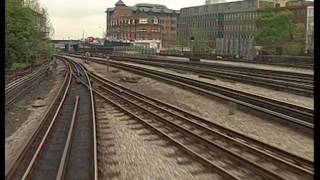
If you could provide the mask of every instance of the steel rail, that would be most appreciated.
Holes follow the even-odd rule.
[[[220,64],[205,62],[196,62],[176,60],[170,60],[161,58],[147,57],[143,57],[121,56],[117,56],[111,55],[110,57],[113,59],[123,61],[145,61],[158,62],[172,64],[188,65],[194,67],[200,67],[208,69],[217,70],[222,70],[226,72],[231,72],[244,74],[248,75],[265,77],[274,78],[281,80],[293,81],[309,83],[311,84],[313,83],[314,75],[310,74],[303,73],[299,73],[291,71],[271,70],[258,68],[248,67],[240,67],[236,65]],[[71,56],[80,58],[82,56],[80,56],[76,53],[68,53],[70,54],[65,54]],[[93,56],[96,57],[100,57],[98,56]]]
[[[71,82],[71,76],[70,76],[67,87],[66,86],[66,90],[64,93],[62,100],[61,100],[57,109],[46,132],[41,141],[41,142],[36,151],[28,166],[28,167],[23,176],[22,179],[23,180],[27,179],[30,174],[32,170],[35,165],[35,162],[44,146],[44,144],[56,120],[58,115],[59,114],[63,104],[64,104],[67,94],[70,88]]]
[[[69,129],[68,136],[66,142],[66,143],[61,160],[59,167],[59,169],[57,175],[56,180],[61,180],[65,178],[65,170],[68,159],[70,152],[71,140],[73,133],[74,126],[76,118],[77,112],[78,112],[79,98],[80,100],[79,96],[76,96],[76,101],[74,107],[73,116],[72,114],[71,124]]]
[[[297,110],[298,111],[303,113],[304,112],[308,114],[308,116],[313,116],[314,111],[311,109],[310,109],[303,107],[292,104],[291,104],[284,102],[275,100],[261,96],[256,95],[236,90],[232,90],[236,92],[241,92],[242,94],[247,95],[253,96],[261,99],[265,101],[270,101],[280,105],[281,106],[286,106]],[[102,59],[94,58],[89,58],[92,60],[96,62],[96,63],[107,64],[112,63],[116,63],[114,62],[108,62]],[[231,88],[226,88],[222,86],[214,85],[216,87],[220,87],[225,89],[229,89]],[[128,66],[136,68],[135,67],[137,66],[129,65]],[[79,58],[79,56],[75,56],[71,55],[70,56]],[[158,72],[156,71],[150,70],[150,72]],[[137,68],[142,69],[141,67],[137,67]],[[186,79],[188,79],[187,77]],[[208,82],[207,84],[209,84]]]
[[[83,71],[86,79],[88,83],[85,82],[79,78],[78,77],[78,81],[88,88],[89,92],[90,92],[91,110],[92,119],[93,135],[92,133],[93,139],[93,163],[94,179],[97,180],[98,178],[98,171],[97,152],[97,143],[96,126],[95,107],[94,99],[91,82],[89,76],[87,72],[87,70],[83,64],[79,63],[64,57],[58,56],[56,56],[63,59],[67,61],[73,65],[72,67],[74,67],[73,69],[76,71],[78,76],[82,75],[81,70]]]
[[[33,68],[37,68],[43,68],[43,66],[47,66],[49,63],[49,61],[45,61],[41,63],[33,66],[34,67],[32,68],[29,67],[25,69],[19,70],[17,73],[16,70],[12,71],[6,71],[5,74],[5,83],[6,85],[11,83],[22,78],[18,78],[22,76],[25,77],[29,75],[34,73],[34,72]],[[37,72],[38,69],[36,69]]]
[[[273,116],[299,126],[303,127],[307,129],[313,129],[313,110],[287,103],[244,92],[207,83],[171,74],[140,67],[122,63],[116,62],[107,62],[100,60],[90,58],[92,61],[103,64],[108,64],[112,66],[130,71],[164,80],[183,87],[188,89],[195,90],[206,95],[210,95],[224,99],[241,105]]]
[[[129,57],[115,56],[111,56],[111,58],[115,58],[120,59],[118,58],[124,59],[128,59],[128,60],[132,59],[141,60],[152,61],[163,62],[181,64],[186,65],[186,64],[194,66],[210,68],[218,69],[216,68],[222,69],[245,73],[252,73],[264,75],[269,74],[269,75],[273,75],[277,74],[277,76],[285,78],[296,78],[300,79],[313,80],[314,76],[314,75],[289,71],[272,70],[256,68],[248,67],[240,67],[236,65],[220,64],[205,62],[192,62],[188,61],[170,60],[154,58],[150,57],[146,58],[142,57]]]
[[[107,89],[103,86],[99,87],[106,91],[111,90],[121,92],[121,95],[126,95],[134,99],[145,103],[149,106],[160,110],[170,114],[176,118],[173,119],[182,119],[186,122],[190,124],[194,125],[203,130],[208,131],[209,134],[218,135],[220,140],[221,137],[228,141],[232,141],[243,148],[252,153],[259,154],[258,156],[262,156],[265,160],[266,159],[274,161],[276,165],[287,166],[284,168],[289,168],[293,172],[298,172],[302,174],[307,174],[313,177],[313,163],[304,164],[307,160],[303,158],[298,157],[282,150],[266,145],[263,143],[252,143],[258,141],[252,138],[242,135],[230,136],[230,134],[236,134],[232,130],[224,128],[215,128],[216,124],[204,119],[200,120],[202,121],[197,120],[202,118],[196,117],[197,118],[190,117],[190,114],[186,112],[181,110],[177,112],[170,111],[167,109],[172,109],[175,111],[177,111],[175,107],[154,99],[138,93],[122,86],[99,76],[93,73],[89,74],[95,79],[104,85],[112,89]],[[293,162],[291,161],[298,159],[300,161]],[[284,153],[288,156],[283,157]],[[285,159],[287,158],[292,158],[289,160]],[[269,151],[271,152],[266,151],[266,147]],[[117,97],[120,98],[125,98],[123,97]],[[224,151],[228,151],[227,149]]]
[[[242,69],[236,66],[234,67],[225,65],[221,66],[217,65],[217,67],[213,64],[201,64],[194,62],[189,62],[187,61],[183,62],[179,61],[161,60],[142,59],[138,58],[122,57],[113,57],[111,58],[119,61],[136,62],[146,64],[152,64],[181,67],[182,66],[185,68],[189,68],[200,70],[204,72],[220,73],[229,74],[246,75],[250,77],[256,77],[265,78],[284,81],[291,82],[303,83],[308,84],[313,84],[313,75],[298,73],[291,75],[289,74],[293,72],[286,72],[282,71],[270,70],[261,69],[249,68]]]
[[[98,180],[98,170],[97,153],[97,145],[96,124],[95,108],[95,103],[94,99],[92,86],[90,78],[86,68],[81,64],[80,68],[85,72],[85,75],[88,81],[88,88],[90,92],[91,105],[92,111],[92,116],[93,134],[93,141],[94,149],[93,147],[94,159],[94,180]]]
[[[6,109],[10,107],[10,105],[14,103],[16,100],[30,89],[36,84],[40,81],[41,77],[42,79],[45,73],[44,72],[36,76],[31,78],[32,79],[28,79],[21,84],[19,86],[12,89],[8,92],[6,92],[6,100],[5,105]]]
[[[81,103],[78,101],[79,97],[76,97],[76,103],[75,108],[81,108],[78,110],[74,109],[72,115],[71,122],[66,124],[54,125],[51,123],[45,135],[27,169],[22,179],[30,178],[32,172],[37,172],[36,175],[44,176],[42,173],[48,173],[48,168],[52,170],[57,166],[58,167],[57,172],[52,172],[53,176],[57,179],[63,179],[73,177],[74,172],[73,168],[80,170],[84,167],[78,166],[75,158],[79,158],[84,152],[89,153],[90,161],[92,160],[93,164],[90,162],[86,162],[90,164],[84,166],[87,168],[82,170],[88,171],[81,174],[80,177],[89,177],[96,180],[98,176],[97,173],[97,167],[95,142],[95,130],[92,134],[90,133],[84,136],[78,136],[84,133],[86,134],[88,129],[80,124],[75,122],[76,112],[85,107],[84,105],[89,105],[89,104],[83,104],[86,101],[87,103],[86,97]],[[48,137],[52,130],[53,132],[54,139],[65,137],[66,140],[63,139],[55,142],[55,140],[52,142],[58,143],[59,147],[59,153],[55,154],[59,157],[57,158],[52,158],[56,162],[54,166],[47,165],[36,167],[38,171],[35,171],[35,164],[40,160],[36,160],[42,157],[37,155],[41,153],[45,142],[53,141]],[[68,66],[74,70],[73,76],[77,79],[86,78],[86,80],[81,81],[88,81],[88,83],[84,83],[88,88],[89,91],[91,91],[91,86],[89,76],[87,75],[83,78],[81,70],[86,74],[85,69],[79,64],[73,61],[67,60],[70,66]],[[45,160],[51,159],[50,151],[56,151],[53,144],[52,148],[43,152],[48,154],[41,159],[40,163],[46,163]],[[87,96],[89,99],[90,107],[89,114],[95,113],[93,104],[92,92],[89,92],[90,96]],[[87,93],[86,89],[82,88],[79,90],[74,89],[70,92],[72,95],[80,93],[80,94]],[[81,143],[83,140],[87,140],[87,136],[89,139],[89,145],[82,146],[78,146],[77,143]],[[81,116],[79,115],[76,121],[85,122],[88,118],[82,118],[83,112]],[[55,122],[58,118],[58,114],[62,115],[60,118],[64,117],[68,112],[60,114],[60,111],[54,118]],[[93,115],[91,120],[89,124],[95,125],[95,119]],[[65,125],[69,126],[68,127],[67,131],[63,130]],[[80,129],[74,129],[76,123]],[[74,96],[69,96],[68,101],[69,103],[72,97]],[[62,136],[58,135],[59,131],[64,134]],[[67,108],[66,105],[63,105],[64,108]],[[86,114],[85,117],[90,116],[90,115]],[[78,150],[83,153],[77,153]],[[87,155],[83,157],[87,159]],[[94,158],[91,157],[91,153]],[[62,105],[60,109],[61,111]]]
[[[238,143],[249,145],[254,144],[254,149],[256,149],[272,156],[277,156],[275,157],[284,160],[282,161],[287,161],[288,164],[292,164],[300,166],[313,171],[314,163],[306,159],[293,154],[283,150],[276,147],[262,142],[232,130],[217,124],[203,118],[181,109],[181,108],[172,105],[161,101],[157,99],[149,97],[125,87],[112,81],[102,77],[95,73],[91,72],[90,71],[89,75],[101,83],[110,85],[108,87],[113,87],[119,91],[123,92],[125,94],[129,93],[133,96],[147,100],[159,106],[167,107],[175,112],[174,114],[188,118],[194,119],[195,121],[200,123],[210,128],[216,129],[216,132],[225,132],[223,133],[231,138],[233,138],[240,142]]]
[[[36,143],[37,138],[39,138],[43,137],[41,131],[42,130],[47,127],[46,123],[50,123],[52,119],[49,120],[49,118],[52,113],[56,113],[61,104],[62,103],[58,104],[57,103],[61,98],[61,102],[63,101],[66,96],[68,92],[69,86],[71,82],[71,71],[70,66],[66,66],[68,67],[66,73],[67,74],[64,79],[62,85],[58,91],[57,95],[54,97],[49,106],[43,115],[40,121],[40,123],[33,134],[27,139],[25,145],[24,143],[23,147],[18,150],[19,151],[17,159],[6,167],[5,177],[6,179],[10,179],[14,178],[15,174],[19,167],[22,164],[24,157],[25,159],[28,154],[32,153],[32,146],[38,146],[37,141]]]
[[[49,65],[46,63],[44,63],[41,67],[34,72],[16,80],[9,83],[5,85],[5,108],[6,110],[20,97],[24,94],[28,92],[31,88],[43,78],[45,73],[46,73],[46,69]]]
[[[121,60],[119,61],[131,62],[139,64],[143,64],[157,67],[168,68],[174,70],[181,70],[185,72],[190,72],[195,73],[202,77],[210,79],[214,79],[214,77],[218,77],[251,84],[258,85],[274,89],[287,92],[291,92],[297,94],[307,96],[313,96],[314,91],[313,90],[313,82],[308,82],[296,80],[298,82],[293,82],[292,79],[285,79],[276,77],[268,77],[264,75],[259,77],[258,74],[254,74],[248,75],[241,72],[228,72],[224,70],[215,70],[196,67],[191,66],[179,65],[167,63],[147,61],[133,60]]]
[[[167,138],[177,146],[179,147],[191,156],[195,157],[200,160],[201,160],[202,164],[203,164],[212,168],[217,171],[218,171],[219,174],[227,179],[234,180],[240,180],[239,178],[231,174],[224,169],[218,166],[213,163],[208,159],[202,156],[198,153],[189,148],[171,137],[162,131],[158,128],[139,117],[133,113],[124,108],[120,105],[102,94],[102,93],[94,89],[93,88],[93,92],[101,97],[106,101],[117,107],[128,114],[134,118],[138,120],[147,126],[163,136]]]
[[[199,126],[199,125],[181,116],[174,116],[172,116],[176,118],[170,119],[172,118],[167,119],[167,115],[160,115],[159,111],[164,111],[169,112],[161,108],[158,108],[151,110],[145,107],[145,105],[152,107],[156,107],[158,106],[148,103],[142,105],[143,100],[138,101],[138,99],[132,100],[134,99],[129,99],[123,96],[126,91],[121,91],[117,92],[101,87],[104,91],[112,94],[117,100],[121,99],[135,107],[136,107],[144,111],[149,113],[165,124],[176,129],[180,132],[185,135],[189,135],[197,139],[196,142],[201,142],[209,146],[213,147],[219,151],[225,153],[228,157],[232,159],[238,163],[245,166],[256,173],[263,177],[270,179],[288,179],[285,177],[281,176],[279,172],[277,173],[273,172],[273,170],[268,169],[253,161],[239,155],[235,152],[233,152],[222,145],[217,144],[215,141],[209,140],[211,138],[204,138],[201,134],[203,133],[205,128],[202,127],[201,133],[196,130],[192,131],[191,129],[194,129],[194,126],[191,127],[190,130],[180,124],[182,123],[175,122],[177,117],[183,120],[183,125],[187,121],[193,125],[195,125]],[[294,174],[299,177],[303,177],[309,179],[313,179],[313,174],[303,169],[295,168],[290,168],[291,172],[297,173],[295,171],[299,170],[297,174]],[[211,151],[211,148],[208,147],[208,150]],[[278,160],[275,164],[280,162]],[[132,110],[136,112],[138,110]],[[169,114],[173,114],[170,111]],[[128,105],[122,105],[127,106]]]

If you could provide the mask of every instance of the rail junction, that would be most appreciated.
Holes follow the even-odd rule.
[[[84,64],[73,59],[81,59],[82,56],[67,54],[55,56],[64,63],[66,68],[63,84],[41,120],[41,124],[25,144],[21,151],[18,159],[6,168],[6,179],[99,179],[101,161],[105,161],[99,155],[99,142],[104,140],[100,134],[106,126],[96,110],[97,102],[105,103],[119,111],[130,119],[142,125],[184,152],[192,161],[200,163],[208,170],[217,174],[223,179],[313,179],[314,173],[314,162],[225,127],[173,105],[155,98],[142,94],[89,70]],[[269,86],[276,88],[287,87],[287,91],[313,96],[313,77],[308,75],[302,76],[298,74],[266,71],[262,72],[233,68],[218,66],[209,67],[207,63],[189,63],[158,61],[144,59],[113,57],[110,62],[100,58],[90,57],[89,61],[114,67],[157,79],[209,97],[215,97],[238,104],[244,109],[249,109],[260,114],[312,133],[314,126],[313,110],[300,106],[200,81],[176,75],[129,64],[121,61],[126,61],[193,72],[203,76],[219,76],[235,80],[251,81],[252,83],[264,80],[260,85]],[[21,89],[34,86],[30,82],[36,83],[46,72],[47,67],[45,65],[36,72],[6,84],[6,107],[11,105],[21,94]]]

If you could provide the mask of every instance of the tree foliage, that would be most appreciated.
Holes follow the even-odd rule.
[[[48,19],[48,16],[45,9],[41,9],[38,2],[36,0],[32,0],[24,2],[20,0],[8,0],[6,10],[6,58],[5,62],[6,64],[6,68],[11,68],[15,63],[26,64],[31,64],[35,63],[39,60],[52,55],[53,51],[53,47],[50,43],[49,39],[45,38],[45,32],[49,32],[53,30]]]
[[[180,45],[179,41],[178,40],[176,35],[174,34],[166,34],[168,35],[164,35],[162,36],[162,40],[163,46],[164,46],[168,48],[172,48],[179,47]]]
[[[273,47],[279,46],[277,47],[282,46],[282,45],[290,40],[290,36],[294,26],[293,23],[293,19],[294,15],[292,12],[288,11],[281,12],[277,14],[275,13],[271,7],[266,8],[266,12],[259,17],[256,22],[256,27],[257,25],[258,30],[255,35],[255,40],[257,44],[257,45],[264,46],[275,46]]]
[[[285,44],[285,49],[287,53],[287,54],[292,55],[302,55],[304,54],[305,42],[305,38],[306,32],[305,25],[301,23],[299,23],[295,25],[293,30],[291,33],[290,37],[290,41]]]

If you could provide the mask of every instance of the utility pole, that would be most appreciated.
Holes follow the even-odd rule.
[[[238,26],[238,55],[240,58],[240,14],[238,14],[238,19],[237,17],[238,24],[237,22]]]

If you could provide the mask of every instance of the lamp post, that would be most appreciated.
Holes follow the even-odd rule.
[[[193,58],[194,54],[194,37],[192,36],[190,37],[191,43],[191,49],[192,47],[191,52],[191,58]]]
[[[240,14],[238,14],[237,22],[238,21],[237,23],[238,25],[238,55],[240,58]]]
[[[200,58],[198,58],[194,57],[194,40],[195,40],[194,36],[192,36],[190,37],[192,49],[191,54],[190,61],[200,61]]]

